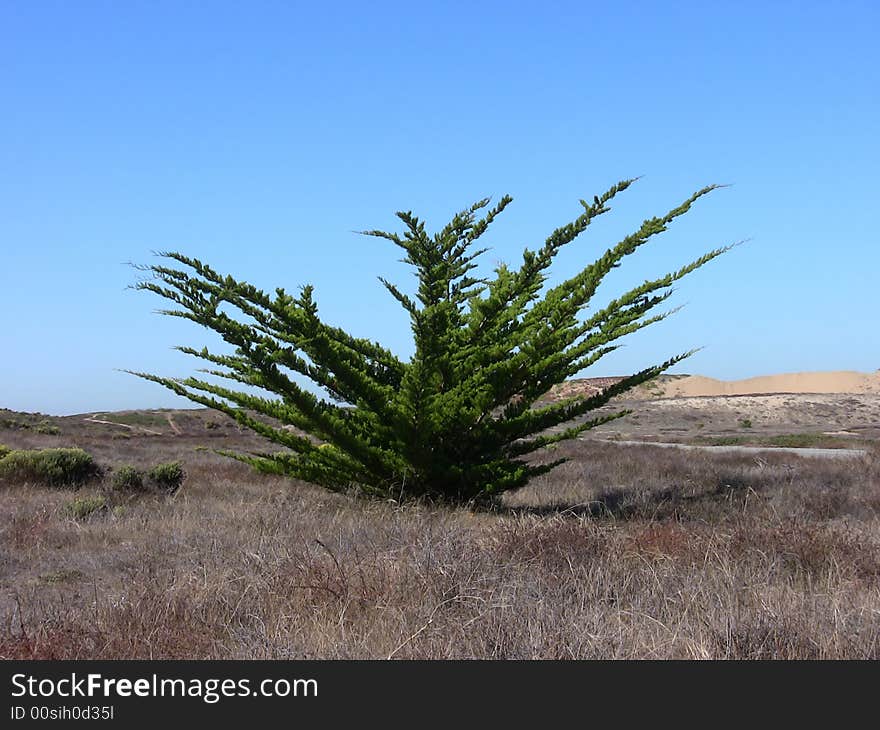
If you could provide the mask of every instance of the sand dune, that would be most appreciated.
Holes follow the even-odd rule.
[[[734,381],[723,381],[697,375],[688,376],[666,381],[660,385],[664,397],[683,397],[763,394],[780,393],[835,393],[880,394],[880,371],[872,373],[865,373],[853,371],[826,371],[769,375]]]

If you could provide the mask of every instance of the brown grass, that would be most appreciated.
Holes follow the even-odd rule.
[[[223,446],[248,438],[227,427],[210,429],[179,419],[187,430],[182,436],[112,438],[112,427],[63,427],[61,436],[0,432],[0,441],[15,448],[72,444],[88,449],[105,465],[133,464],[142,469],[161,461],[182,459],[189,477],[174,498],[155,494],[115,497],[111,508],[81,522],[64,516],[70,493],[25,484],[0,489],[0,658],[550,658],[880,658],[880,459],[822,461],[772,454],[763,457],[697,454],[666,449],[579,442],[557,448],[547,458],[568,455],[573,460],[510,497],[494,512],[475,513],[421,505],[365,504],[302,484],[255,474],[242,465],[194,448],[198,444]],[[99,494],[100,484],[78,491],[78,497]]]

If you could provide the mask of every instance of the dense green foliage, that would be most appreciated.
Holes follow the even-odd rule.
[[[115,470],[112,476],[112,485],[114,490],[125,492],[139,491],[143,489],[144,485],[144,477],[142,472],[133,466],[128,465],[124,465]]]
[[[59,427],[52,424],[47,421],[43,421],[32,428],[35,432],[44,435],[58,435],[62,432]]]
[[[180,461],[157,464],[147,472],[147,478],[154,486],[164,491],[173,492],[180,488],[185,478],[186,474]]]
[[[40,414],[28,414],[21,418],[0,418],[0,428],[4,428],[12,430],[30,430],[43,435],[58,435],[61,431],[59,427],[51,423],[46,419],[36,420],[35,416]]]
[[[304,286],[296,297],[279,288],[273,296],[180,253],[163,253],[173,264],[143,267],[153,276],[136,285],[178,305],[162,313],[188,319],[218,333],[234,350],[233,355],[186,347],[178,349],[212,364],[205,373],[250,387],[245,391],[202,378],[175,379],[135,372],[193,401],[224,412],[285,449],[274,453],[230,454],[262,470],[293,476],[336,490],[354,489],[365,495],[393,499],[424,498],[455,502],[482,501],[521,485],[558,464],[529,461],[529,454],[622,415],[623,411],[590,418],[589,414],[626,390],[649,380],[690,354],[685,353],[634,374],[599,394],[533,407],[550,387],[580,372],[619,346],[615,341],[669,315],[653,311],[672,294],[671,284],[727,250],[716,249],[672,273],[650,280],[583,316],[602,279],[616,266],[717,186],[703,188],[664,216],[652,218],[566,282],[545,288],[546,272],[559,250],[576,239],[634,180],[624,180],[590,202],[581,201],[583,212],[573,221],[555,230],[538,250],[525,250],[518,269],[499,264],[492,279],[476,276],[477,241],[512,200],[506,196],[490,209],[488,198],[470,206],[433,236],[412,213],[397,213],[405,232],[365,231],[401,247],[418,280],[412,296],[384,279],[379,279],[410,316],[416,350],[407,362],[377,343],[356,337],[321,320],[311,286]],[[300,384],[304,376],[329,397],[318,397]]]
[[[107,499],[101,495],[92,497],[83,497],[74,499],[67,503],[64,508],[64,514],[73,519],[79,520],[83,520],[107,508]]]
[[[174,461],[155,465],[144,472],[131,465],[122,465],[114,471],[112,477],[112,487],[114,491],[122,493],[140,492],[146,490],[155,490],[172,493],[179,489],[185,478],[186,474],[181,461]]]
[[[39,450],[13,450],[0,459],[0,478],[10,481],[35,483],[50,486],[78,486],[101,475],[101,469],[90,454],[79,448],[52,448]]]

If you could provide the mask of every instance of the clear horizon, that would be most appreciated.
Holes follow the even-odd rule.
[[[144,406],[137,408],[102,409],[87,409],[80,411],[57,413],[29,412],[33,415],[43,415],[61,417],[84,415],[107,414],[116,412],[141,411],[182,410],[186,409],[199,410],[210,410],[205,407],[181,398],[176,405],[166,406]],[[880,374],[880,368],[873,372],[853,371],[815,371],[792,373],[770,373],[743,378],[736,381],[719,381],[723,382],[737,382],[771,376],[808,375],[818,373],[831,373],[838,372],[847,373],[852,372],[868,376]],[[603,376],[588,376],[584,375],[573,378],[570,380],[592,377],[623,377],[622,373]],[[685,373],[678,371],[669,375],[705,377],[698,373]],[[769,395],[762,392],[755,395]]]
[[[516,264],[524,247],[537,248],[552,230],[579,215],[581,198],[591,199],[622,178],[644,176],[554,264],[550,282],[572,275],[649,217],[664,213],[707,183],[726,183],[615,271],[593,301],[597,306],[648,277],[665,273],[722,244],[746,242],[682,280],[669,304],[686,306],[668,320],[627,338],[626,346],[578,377],[627,374],[697,346],[705,348],[674,370],[730,380],[780,373],[849,370],[872,374],[880,368],[876,283],[880,276],[874,174],[880,163],[880,54],[874,37],[880,16],[876,2],[739,4],[735,7],[625,2],[606,9],[561,1],[527,9],[496,3],[426,6],[342,3],[332,8],[277,2],[189,4],[184,3],[33,2],[0,4],[0,241],[0,302],[5,312],[0,363],[0,408],[54,415],[194,405],[120,369],[186,377],[200,365],[171,347],[217,345],[217,338],[199,327],[152,313],[165,302],[127,287],[138,279],[128,262],[151,263],[156,250],[178,250],[267,290],[311,284],[325,320],[409,355],[409,322],[375,277],[409,286],[410,275],[393,246],[352,232],[367,229],[400,230],[393,212],[410,209],[435,230],[475,199],[512,194],[514,201],[487,234],[484,274],[500,261]]]

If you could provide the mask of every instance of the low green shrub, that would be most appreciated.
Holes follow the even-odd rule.
[[[8,454],[11,453],[12,449],[4,445],[0,444],[0,460]]]
[[[69,517],[80,520],[84,519],[99,511],[104,510],[107,506],[106,498],[101,496],[77,498],[67,503],[64,508],[64,513]]]
[[[0,459],[0,479],[19,482],[29,482],[51,486],[68,486],[75,487],[100,476],[102,471],[91,455],[79,448],[51,448],[39,450],[12,450]]]
[[[58,435],[61,432],[59,427],[52,424],[48,419],[34,420],[42,414],[26,414],[24,419],[16,418],[0,418],[0,428],[15,430],[24,430],[33,431],[40,434]]]
[[[134,467],[129,465],[125,465],[114,471],[112,479],[112,485],[115,490],[122,491],[139,491],[143,489],[144,485],[144,476],[142,472]]]
[[[149,481],[159,488],[173,493],[180,487],[186,475],[181,462],[176,461],[156,465],[149,470],[147,474]]]
[[[808,433],[784,434],[767,437],[762,441],[768,445],[777,447],[800,448],[845,446],[852,446],[853,442],[846,439],[841,439],[827,436],[823,434]]]

